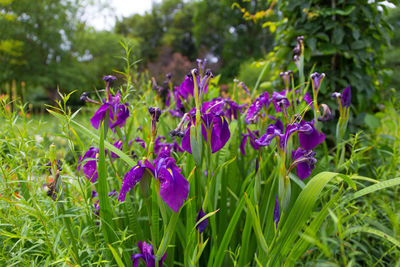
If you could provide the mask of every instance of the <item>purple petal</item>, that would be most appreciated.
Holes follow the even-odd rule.
[[[342,106],[345,107],[350,107],[351,103],[351,90],[350,85],[346,87],[343,92],[341,102],[342,102]]]
[[[189,153],[192,154],[190,140],[190,131],[191,123],[189,123],[186,130],[185,135],[182,139],[182,148]]]
[[[276,225],[277,226],[280,219],[279,207],[279,203],[278,198],[276,195],[275,204],[274,211],[274,215],[273,219]]]
[[[230,137],[229,125],[224,116],[220,115],[221,116],[215,116],[213,119],[213,127],[211,133],[211,145],[212,153],[214,153],[218,151],[223,148],[229,139]]]
[[[301,123],[300,121],[300,126],[299,130],[298,135],[300,146],[306,150],[310,150],[314,149],[317,145],[321,144],[325,139],[325,135],[321,132],[320,134],[315,127],[313,122],[308,122],[302,121]]]
[[[240,145],[240,150],[243,155],[246,155],[245,151],[245,147],[247,142],[247,140],[249,136],[248,134],[242,134],[243,137],[242,138]]]
[[[101,108],[99,108],[91,119],[91,123],[94,128],[97,129],[98,129],[99,126],[101,121],[103,120],[109,107],[109,104],[107,103],[104,104],[99,107]]]
[[[183,204],[186,199],[187,199],[189,191],[189,184],[185,177],[179,173],[179,169],[174,166],[169,165],[168,168],[161,169],[158,178],[160,182],[160,191],[159,193],[164,202],[175,212],[178,212],[180,208]]]
[[[98,176],[97,169],[97,160],[89,160],[91,161],[87,161],[83,166],[83,173],[84,173],[86,178],[93,183],[97,180]]]
[[[119,201],[123,202],[125,199],[127,192],[129,192],[141,179],[143,175],[145,168],[138,164],[126,173],[124,177],[123,182],[118,198]]]
[[[207,226],[207,219],[203,220],[200,224],[198,224],[196,228],[197,228],[198,232],[201,233],[204,231]],[[201,208],[198,213],[196,219],[196,223],[200,221],[206,214],[204,212],[202,208]]]

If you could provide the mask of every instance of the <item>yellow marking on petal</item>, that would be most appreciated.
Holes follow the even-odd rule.
[[[96,153],[95,158],[98,159],[99,155],[99,153]]]
[[[167,169],[171,175],[172,176],[173,176],[172,171],[170,168]]]
[[[224,122],[224,118],[221,114],[220,116],[222,121],[223,124]]]

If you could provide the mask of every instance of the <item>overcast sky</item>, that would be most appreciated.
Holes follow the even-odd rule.
[[[119,18],[126,17],[136,13],[143,14],[147,11],[151,10],[153,2],[159,3],[162,0],[100,0],[99,2],[107,3],[111,8],[111,10],[101,8],[99,5],[86,8],[86,13],[84,17],[88,25],[92,26],[99,30],[110,30],[115,24],[116,19],[115,16]]]

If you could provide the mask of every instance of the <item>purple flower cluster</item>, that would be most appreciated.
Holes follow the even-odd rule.
[[[314,169],[316,161],[313,157],[316,153],[311,150],[321,143],[325,140],[325,135],[319,132],[314,126],[314,121],[308,122],[302,120],[300,123],[295,123],[287,125],[285,129],[282,123],[278,118],[275,123],[269,125],[264,135],[254,141],[258,146],[268,146],[275,139],[277,140],[280,150],[285,151],[290,138],[293,134],[297,133],[300,146],[297,150],[292,152],[292,157],[297,168],[297,173],[300,178],[303,179],[307,178],[311,173],[312,169]]]

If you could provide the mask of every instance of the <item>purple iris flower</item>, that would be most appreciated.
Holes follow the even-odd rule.
[[[332,119],[333,117],[333,116],[330,109],[326,104],[322,103],[321,106],[323,110],[323,111],[322,115],[318,117],[318,121],[326,122],[327,121]]]
[[[212,153],[216,152],[223,148],[229,139],[230,137],[230,133],[229,126],[227,121],[223,115],[223,111],[217,110],[219,104],[208,109],[208,113],[204,113],[201,115],[202,123],[202,135],[206,142],[208,141],[208,132],[211,138],[210,142]],[[182,148],[186,151],[191,154],[190,133],[190,127],[193,122],[189,122],[186,130],[185,135],[182,140]],[[193,115],[192,120],[195,125],[194,116]]]
[[[111,75],[106,75],[108,76],[104,76],[103,79],[104,81],[108,82],[112,82],[116,80],[116,77]]]
[[[314,93],[315,95],[318,94],[320,87],[322,81],[326,74],[322,73],[321,74],[316,72],[312,74],[311,73],[311,78],[313,86]]]
[[[160,183],[160,189],[159,193],[164,202],[175,212],[178,212],[184,201],[187,199],[189,191],[189,184],[185,178],[181,173],[181,169],[177,167],[173,158],[169,157],[169,153],[162,150],[155,161],[154,159],[154,166],[146,159],[144,163],[140,162],[127,173],[124,177],[122,186],[118,198],[120,201],[124,201],[127,193],[129,191],[141,180],[146,170],[150,172]]]
[[[144,140],[143,140],[138,137],[135,139],[133,140],[138,143],[143,149],[145,148],[145,144]]]
[[[123,182],[118,198],[119,201],[124,201],[127,193],[141,180],[145,170],[148,169],[148,165],[152,165],[146,160],[144,164],[142,161],[139,161],[138,164],[131,169],[126,173],[124,177]],[[150,170],[153,169],[150,166]]]
[[[203,221],[196,226],[196,228],[200,234],[204,231],[207,226],[208,221],[206,220],[208,219],[204,219]],[[204,212],[202,208],[201,208],[198,213],[196,217],[196,223],[200,221],[206,214]]]
[[[122,140],[120,140],[116,141],[113,145],[115,145],[113,146],[120,150],[122,150],[123,143]],[[111,157],[112,158],[118,158],[120,157],[116,154],[112,152],[110,153]]]
[[[271,99],[273,104],[276,111],[277,112],[283,112],[283,109],[287,109],[290,105],[290,103],[286,96],[286,90],[281,91],[283,92],[273,92]]]
[[[182,118],[184,114],[181,110],[177,109],[173,110],[168,110],[168,111],[171,115],[171,116],[175,117]]]
[[[225,109],[224,113],[227,119],[228,118],[231,122],[233,119],[237,120],[238,112],[239,111],[240,113],[244,113],[244,108],[248,105],[246,104],[240,105],[238,104],[234,101],[228,98],[224,100],[225,105],[224,109]]]
[[[185,177],[181,173],[181,169],[175,164],[175,160],[167,155],[162,153],[160,153],[154,162],[155,168],[155,177],[159,180],[160,184],[160,189],[159,193],[164,202],[175,212],[178,212],[180,208],[188,197],[189,189],[189,184]]]
[[[250,145],[254,148],[252,149],[257,150],[259,149],[259,145],[256,143],[256,139],[260,138],[259,137],[259,132],[258,130],[254,131],[251,131],[248,127],[247,130],[248,134],[242,134],[243,137],[240,146],[240,150],[243,155],[246,155],[245,151],[245,147],[248,139],[250,138]]]
[[[188,99],[189,95],[194,96],[194,79],[191,71],[190,73],[186,75],[184,80],[181,85],[180,85],[178,94],[184,99]],[[200,80],[200,75],[198,75],[198,72],[195,68],[195,75],[197,80],[196,82],[198,87],[199,93],[199,95],[207,92],[208,88],[208,82],[211,77],[212,79],[212,73],[209,71],[206,72],[202,80]]]
[[[258,119],[258,115],[262,108],[264,107],[267,109],[270,103],[269,96],[268,92],[263,92],[265,93],[260,94],[255,100],[249,107],[245,118],[245,122],[248,124],[256,123]]]
[[[343,107],[350,107],[351,103],[351,90],[350,86],[351,85],[347,86],[344,90],[342,95],[341,102]]]
[[[139,263],[139,259],[141,259],[145,262],[146,266],[147,267],[155,267],[155,257],[152,245],[145,242],[140,241],[139,240],[138,245],[140,252],[131,256],[131,260],[133,261],[133,267],[137,267]],[[164,261],[166,256],[166,252],[161,259],[158,264],[159,267],[162,267]]]
[[[273,219],[275,223],[276,227],[277,226],[280,219],[279,206],[278,196],[277,195],[275,201],[274,214]]]
[[[260,146],[268,146],[275,137],[280,137],[278,138],[283,139],[284,137],[283,131],[284,131],[282,122],[278,119],[277,119],[275,123],[276,124],[271,124],[268,126],[265,134],[259,138],[255,140],[255,143]],[[288,125],[286,132],[288,132],[288,127],[291,125]]]
[[[170,155],[170,152],[173,151],[178,152],[182,152],[184,151],[175,140],[171,143],[161,142],[161,140],[165,140],[165,137],[163,136],[158,136],[155,141],[154,146],[154,152],[155,154],[159,154],[161,150],[163,150],[168,151],[168,155]]]
[[[291,167],[292,169],[295,165],[297,169],[297,174],[301,180],[303,180],[310,176],[311,173],[314,168],[317,161],[314,157],[316,153],[315,152],[310,150],[310,151],[305,150],[301,148],[296,149],[298,150],[292,151],[292,158],[294,161]]]
[[[312,108],[313,108],[312,103],[313,101],[310,94],[307,92],[306,92],[303,99],[304,99],[304,100],[307,104],[309,106]],[[297,94],[297,89],[296,92]]]
[[[307,150],[311,150],[315,148],[316,146],[320,144],[325,140],[325,135],[321,132],[320,134],[318,131],[314,126],[314,121],[309,122],[303,121],[301,121],[298,127],[298,134],[299,142],[301,147]]]
[[[98,148],[90,147],[88,151],[82,156],[79,158],[78,163],[78,171],[81,171],[81,167],[86,178],[93,183],[96,182],[96,181],[98,177],[97,168],[98,154],[99,150]],[[83,167],[82,165],[83,162]]]
[[[125,124],[126,120],[129,116],[128,103],[121,104],[121,96],[119,92],[113,97],[110,97],[109,101],[103,100],[103,103],[91,119],[91,123],[94,128],[98,130],[100,123],[106,115],[107,111],[109,112],[109,128],[113,129],[118,126],[121,127]]]

